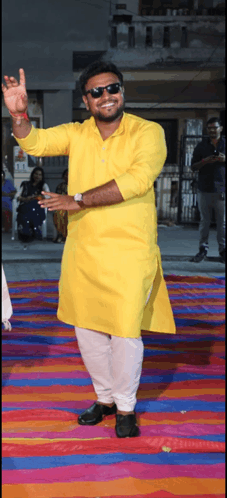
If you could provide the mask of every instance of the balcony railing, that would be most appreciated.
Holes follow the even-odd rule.
[[[153,15],[149,17],[135,16],[128,22],[125,20],[117,21],[116,16],[111,17],[110,22],[110,48],[119,49],[149,48],[180,49],[178,48],[197,50],[209,49],[213,51],[216,46],[220,50],[214,55],[220,57],[225,56],[220,52],[224,47],[225,29],[223,17],[207,17],[177,16],[170,15],[159,17]]]
[[[170,16],[168,15],[177,16],[177,15],[184,16],[224,16],[225,14],[225,9],[217,8],[212,8],[206,9],[206,8],[194,10],[189,10],[188,8],[174,9],[169,8],[161,9],[153,9],[150,7],[143,7],[140,11],[139,15],[144,16],[166,16],[164,15]]]

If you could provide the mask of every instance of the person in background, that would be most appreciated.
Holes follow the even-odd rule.
[[[55,243],[60,243],[65,242],[67,234],[68,214],[66,210],[59,210],[54,213],[53,218],[54,224],[56,228],[57,232],[57,236],[56,237],[53,241]],[[63,195],[67,195],[68,179],[68,169],[65,169],[62,175],[62,177],[63,181],[58,185],[56,189],[56,193]]]
[[[3,264],[2,266],[2,302],[1,306],[2,316],[2,322],[4,326],[5,330],[7,330],[11,331],[12,327],[10,321],[9,321],[13,313],[12,305],[9,292],[7,283],[3,267]]]
[[[5,178],[5,173],[3,169],[2,170],[2,226],[5,232],[9,232],[12,227],[12,201],[17,191],[16,190],[11,180]]]
[[[198,206],[200,215],[199,234],[199,251],[192,260],[195,262],[199,262],[203,260],[207,254],[209,246],[208,242],[212,208],[214,208],[215,212],[217,228],[217,238],[219,250],[219,254],[222,262],[225,263],[225,169],[226,165],[225,146],[225,140],[221,135],[223,128],[219,119],[214,117],[207,120],[207,130],[209,137],[205,137],[202,141],[198,143],[194,150],[191,165],[191,169],[198,172]]]
[[[42,231],[41,233],[42,224],[45,219],[45,211],[39,206],[38,201],[43,197],[41,193],[42,190],[49,191],[49,186],[45,183],[44,172],[41,167],[35,167],[31,173],[29,181],[23,181],[18,192],[16,197],[19,202],[19,205],[17,209],[17,213],[18,237],[24,244],[34,239],[42,240]]]

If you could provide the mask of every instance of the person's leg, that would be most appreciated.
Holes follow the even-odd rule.
[[[225,195],[224,193],[222,194],[217,193],[213,194],[213,205],[215,212],[216,221],[217,229],[217,239],[219,251],[219,254],[222,255],[224,250],[225,250],[225,223],[226,225],[225,218]]]
[[[211,193],[203,192],[198,191],[197,200],[198,198],[198,206],[200,215],[199,232],[199,252],[193,257],[191,261],[193,261],[197,263],[202,261],[205,257],[207,253],[209,245],[208,244],[209,232],[211,216],[211,212],[212,206],[211,208],[212,201],[211,197],[212,195]]]
[[[134,410],[136,402],[136,395],[140,380],[143,357],[143,344],[141,338],[137,339],[131,339],[112,336],[103,333],[75,327],[76,334],[80,351],[86,367],[92,379],[93,385],[98,398],[98,401],[79,416],[77,421],[81,425],[95,425],[102,421],[103,417],[115,413],[117,409],[115,429],[117,436],[121,438],[128,437],[135,437],[139,435],[139,431]]]
[[[135,437],[139,435],[139,428],[137,424],[136,416],[134,410],[136,403],[136,395],[139,385],[142,367],[143,355],[143,343],[141,338],[135,339],[112,336],[111,340],[112,346],[113,383],[113,389],[112,391],[115,402],[117,406],[116,423],[115,428],[117,437],[121,438],[130,437]]]
[[[31,211],[30,218],[31,224],[33,228],[33,234],[35,239],[42,240],[42,226],[43,222],[45,219],[45,214],[44,209],[40,208],[40,207],[35,200],[33,204],[32,202],[32,206],[33,206]]]
[[[2,223],[3,227],[5,230],[5,232],[9,232],[12,227],[12,212],[9,210],[3,210],[2,213]]]
[[[114,401],[112,393],[112,383],[111,360],[111,339],[109,335],[104,333],[99,332],[77,327],[75,327],[76,336],[83,361],[91,377],[95,392],[96,392],[98,403],[102,403],[106,405],[113,405]]]
[[[18,238],[24,243],[25,243],[32,240],[32,230],[30,226],[30,222],[29,218],[25,215],[20,213],[18,213],[17,220]]]
[[[139,385],[142,368],[143,354],[144,349],[141,337],[137,339],[112,336],[111,338],[112,360],[113,381],[112,390],[112,395],[118,409],[118,413],[122,414],[133,413],[136,403],[136,395]]]
[[[209,237],[209,231],[211,218],[212,202],[212,193],[206,192],[200,192],[199,190],[198,195],[198,206],[200,214],[199,233],[199,249],[202,245],[203,246],[208,250],[209,245],[208,241]]]

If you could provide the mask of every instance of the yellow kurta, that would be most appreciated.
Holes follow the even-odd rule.
[[[33,128],[25,139],[16,139],[23,150],[34,156],[46,156],[69,155],[69,167],[68,194],[73,195],[104,184],[114,179],[124,199],[122,203],[110,206],[90,208],[77,213],[69,211],[68,234],[63,253],[59,291],[59,303],[57,316],[61,321],[75,326],[104,332],[115,336],[138,338],[143,328],[154,332],[175,333],[175,324],[162,271],[160,253],[157,243],[157,220],[153,184],[160,172],[166,159],[166,147],[163,128],[159,125],[130,114],[124,113],[120,126],[109,138],[103,141],[93,117],[81,123],[69,123],[44,130]],[[148,300],[151,287],[152,291]]]

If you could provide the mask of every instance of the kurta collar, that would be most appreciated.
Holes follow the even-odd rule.
[[[109,138],[111,138],[113,137],[121,134],[124,133],[125,129],[125,123],[126,115],[127,114],[123,113],[123,116],[119,126],[115,131]],[[90,119],[91,126],[94,132],[100,136],[101,137],[100,133],[95,121],[94,117],[92,116]]]

